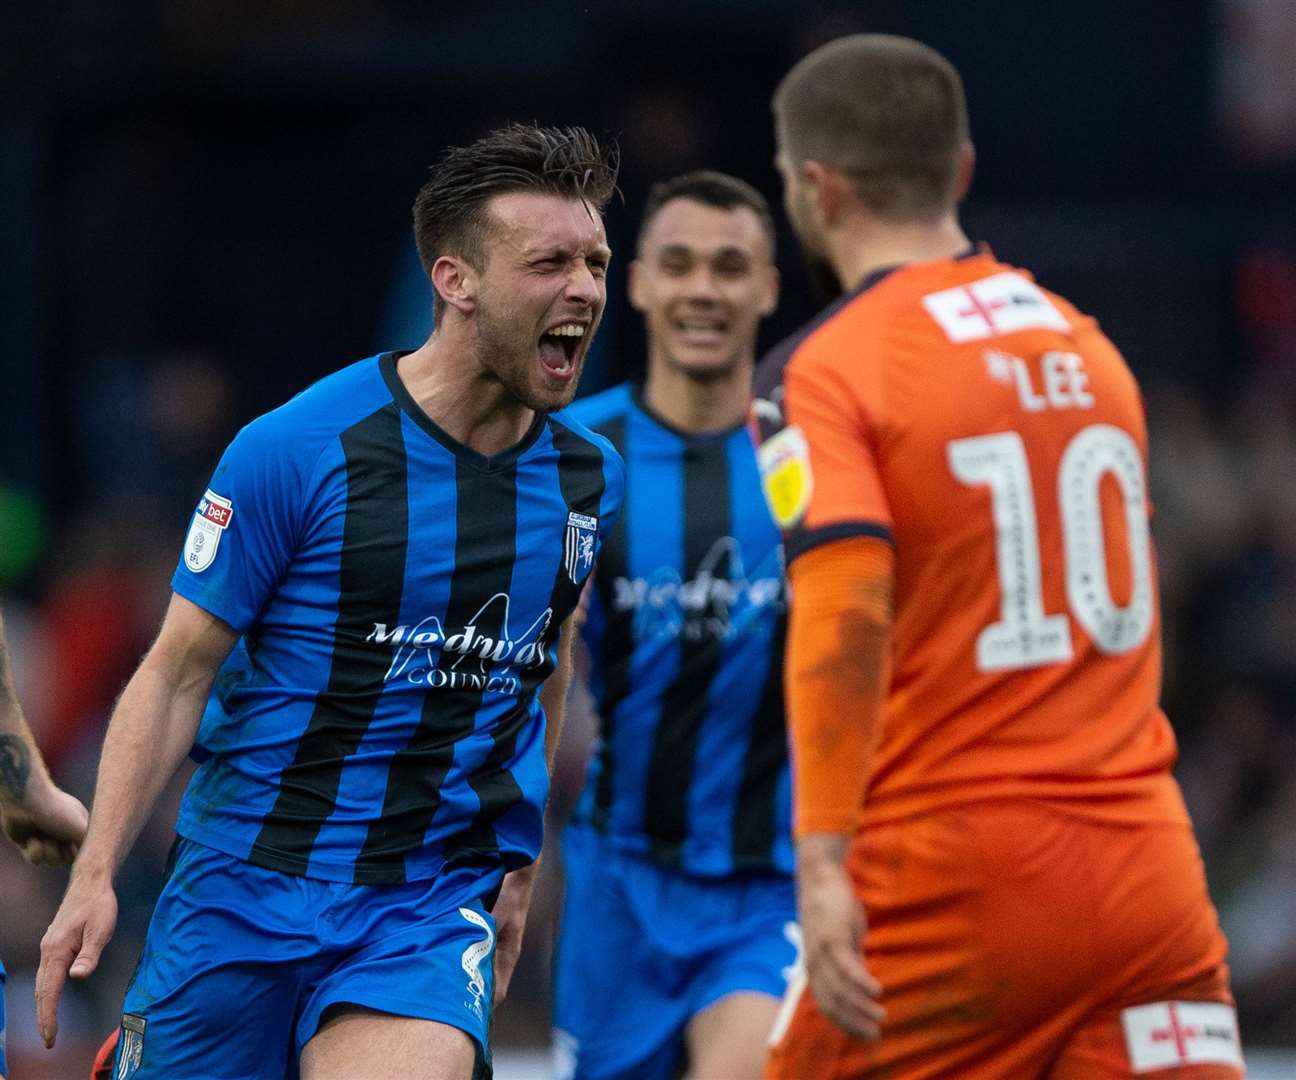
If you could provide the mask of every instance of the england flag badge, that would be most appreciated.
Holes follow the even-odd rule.
[[[598,522],[596,517],[573,512],[569,512],[564,541],[564,564],[569,577],[574,584],[581,584],[588,575],[593,565]]]

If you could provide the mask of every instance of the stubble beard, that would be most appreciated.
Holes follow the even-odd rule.
[[[518,322],[507,313],[493,315],[483,306],[477,311],[477,330],[474,350],[477,367],[500,384],[509,395],[526,408],[539,413],[550,413],[566,407],[574,398],[584,357],[578,356],[576,375],[562,388],[551,390],[537,384],[541,376],[535,341],[518,330]]]
[[[828,257],[826,248],[812,223],[809,208],[802,193],[798,191],[788,209],[788,215],[799,245],[813,293],[820,304],[826,304],[840,297],[844,291],[841,280]]]

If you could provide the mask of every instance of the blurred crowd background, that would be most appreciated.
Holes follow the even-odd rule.
[[[964,73],[980,165],[964,215],[969,234],[1099,317],[1145,386],[1152,433],[1152,481],[1167,643],[1165,703],[1182,742],[1180,771],[1227,932],[1246,1042],[1296,1048],[1296,94],[1296,5],[1286,0],[1181,0],[1175,3],[894,0],[707,0],[645,4],[567,0],[501,0],[455,5],[404,0],[69,0],[7,8],[0,25],[0,593],[23,701],[57,778],[88,801],[108,710],[158,622],[189,515],[221,450],[239,426],[329,371],[381,349],[418,346],[430,326],[430,303],[408,228],[411,199],[440,150],[509,120],[584,124],[621,141],[624,200],[608,210],[614,257],[608,313],[581,390],[596,390],[642,367],[642,325],[624,301],[624,273],[647,185],[695,166],[733,171],[779,202],[768,103],[771,90],[792,61],[833,35],[864,30],[909,33],[941,49]],[[8,845],[0,849],[0,955],[10,970],[8,1038],[14,1077],[75,1076],[118,1017],[172,837],[176,785],[120,876],[121,921],[100,973],[65,999],[59,1055],[38,1051],[30,1000],[38,943],[64,885],[60,872],[29,870]],[[559,885],[548,875],[536,905],[525,960],[497,1026],[500,1044],[540,1046],[548,1037],[547,949]],[[784,225],[779,256],[786,289],[762,339],[769,346],[812,314],[818,301]],[[579,783],[590,720],[578,705],[555,789],[554,816],[562,818]]]

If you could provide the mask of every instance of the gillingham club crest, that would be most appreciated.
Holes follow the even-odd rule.
[[[114,1080],[128,1080],[136,1074],[141,1064],[144,1045],[144,1038],[147,1022],[146,1018],[135,1014],[123,1014],[120,1031],[116,1071],[114,1073]]]
[[[597,517],[581,514],[573,511],[569,513],[564,540],[564,564],[569,577],[574,584],[581,584],[588,575],[593,565],[598,521]]]
[[[196,509],[194,518],[185,542],[183,555],[184,563],[191,572],[202,573],[213,563],[221,538],[232,520],[233,510],[231,501],[207,490]]]

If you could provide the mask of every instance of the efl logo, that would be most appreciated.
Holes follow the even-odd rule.
[[[200,573],[209,568],[215,557],[222,536],[232,520],[233,509],[231,501],[208,490],[198,504],[185,544],[183,555],[184,563],[193,573]]]

